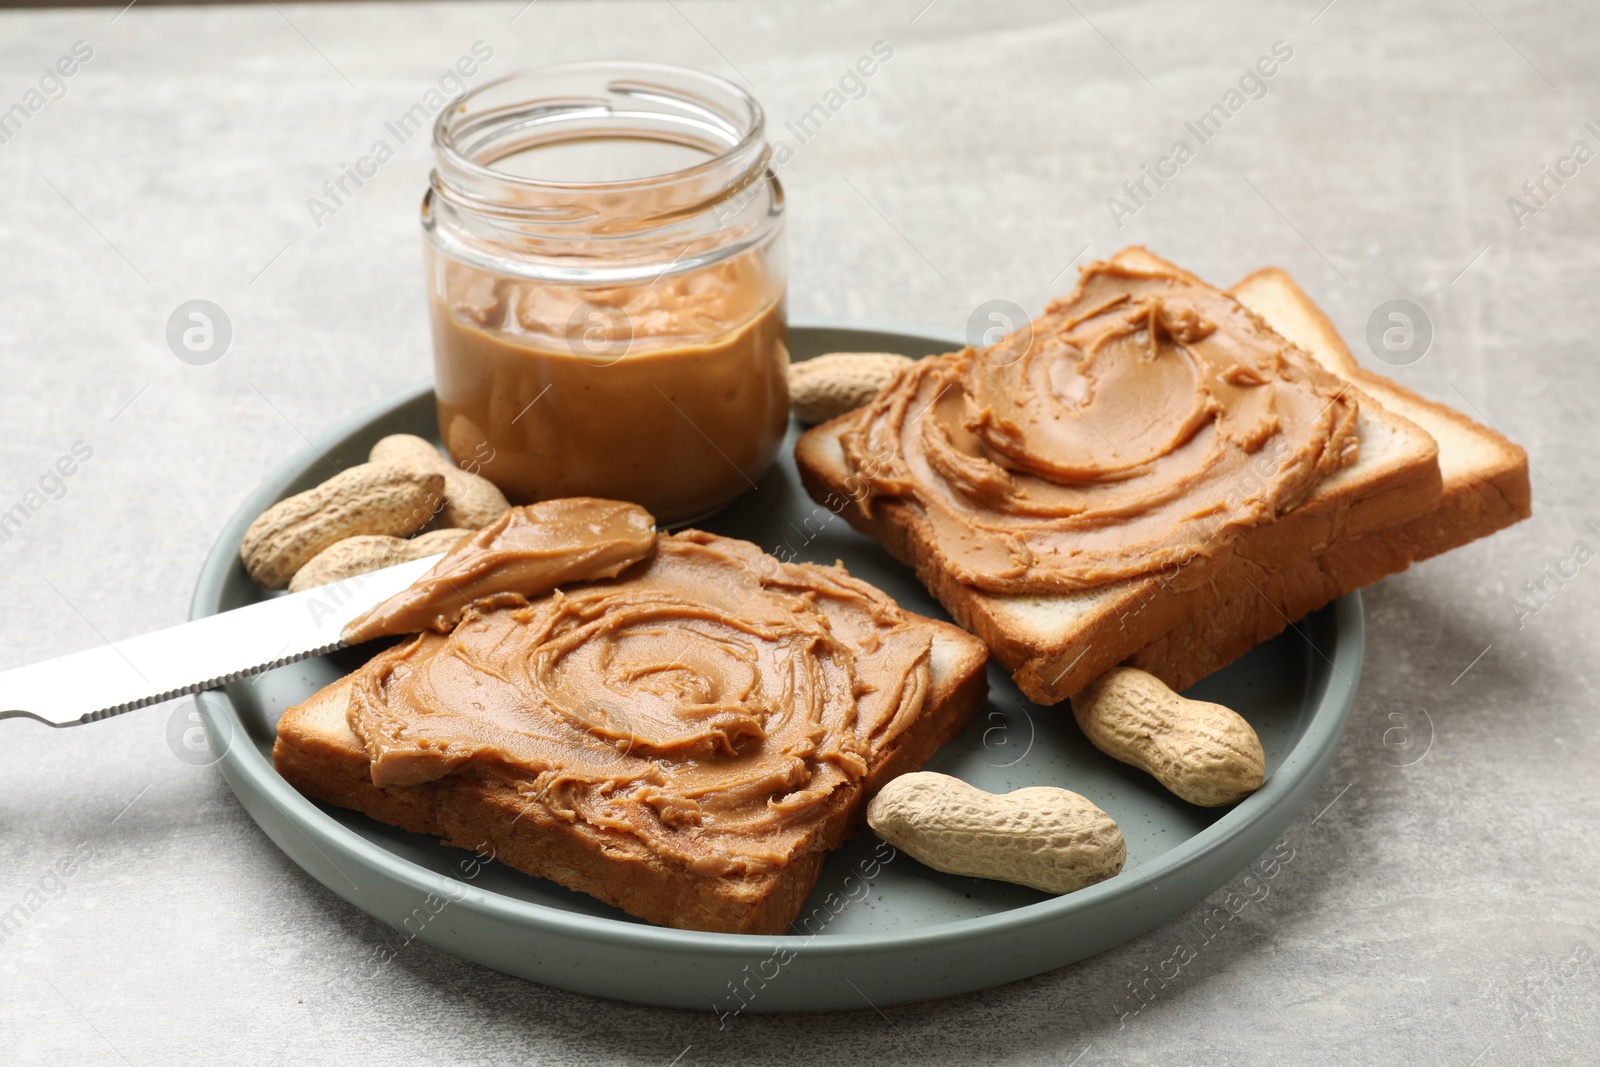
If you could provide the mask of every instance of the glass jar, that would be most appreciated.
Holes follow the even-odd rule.
[[[493,480],[515,504],[583,494],[639,503],[664,522],[681,522],[712,512],[754,486],[775,459],[788,423],[784,194],[771,168],[762,109],[751,96],[727,80],[688,69],[650,63],[584,62],[537,68],[484,84],[443,112],[434,130],[436,163],[422,209],[441,436],[454,461]]]

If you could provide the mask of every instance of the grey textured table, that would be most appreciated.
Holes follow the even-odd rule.
[[[0,354],[3,368],[0,511],[22,503],[26,517],[0,535],[1,668],[180,621],[213,534],[253,484],[327,425],[429,374],[416,212],[430,157],[414,138],[330,214],[307,206],[479,39],[494,50],[475,81],[538,62],[606,56],[673,60],[749,80],[790,146],[792,311],[959,326],[986,299],[1010,299],[1033,311],[1070,284],[1072,263],[1139,241],[1222,284],[1270,262],[1292,270],[1368,363],[1367,320],[1386,300],[1412,300],[1431,322],[1432,345],[1421,360],[1387,369],[1406,384],[1488,420],[1530,449],[1537,514],[1533,520],[1370,590],[1368,664],[1352,729],[1327,785],[1284,838],[1291,869],[1265,884],[1210,939],[1196,938],[1193,915],[1071,969],[952,1001],[833,1017],[737,1018],[621,1006],[527,984],[412,944],[335,898],[280,855],[186,744],[188,701],[57,734],[28,722],[0,723],[0,1057],[9,1062],[719,1063],[976,1062],[1083,1064],[1592,1063],[1600,1059],[1595,677],[1600,490],[1592,455],[1600,167],[1573,143],[1600,150],[1595,8],[1488,0],[993,5],[956,0],[837,5],[672,2],[514,3],[91,9],[0,14],[0,110],[23,103],[0,148]],[[165,339],[173,309],[199,297],[225,309],[233,340],[209,366],[179,361]],[[894,56],[803,145],[787,130],[879,39]],[[80,40],[93,55],[35,99],[25,95]],[[1186,126],[1221,102],[1227,119],[1203,144]],[[1239,80],[1277,41],[1283,58],[1270,79]],[[389,950],[399,955],[369,984],[349,980]],[[1145,163],[1176,175],[1131,193]],[[1180,166],[1159,163],[1179,138],[1196,151]]]

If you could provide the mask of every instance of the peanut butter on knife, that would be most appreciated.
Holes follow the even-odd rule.
[[[489,598],[535,599],[566,583],[613,576],[652,553],[656,543],[653,517],[638,505],[577,496],[508,509],[501,518],[460,543],[415,583],[350,623],[341,635],[349,643],[432,630],[448,634],[472,603]]]

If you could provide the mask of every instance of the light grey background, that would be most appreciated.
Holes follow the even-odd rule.
[[[1584,543],[1600,550],[1600,483],[1592,459],[1600,161],[1586,164],[1518,227],[1506,201],[1580,140],[1600,151],[1593,6],[1482,0],[1247,4],[890,2],[847,6],[666,1],[502,3],[91,9],[0,13],[0,109],[81,39],[95,55],[0,153],[0,509],[21,501],[79,440],[93,453],[0,549],[1,668],[178,622],[214,533],[256,482],[323,428],[429,374],[416,211],[430,159],[415,139],[319,229],[305,203],[479,39],[495,49],[481,79],[550,60],[609,57],[665,59],[749,79],[779,135],[879,39],[895,55],[788,165],[793,314],[960,325],[982,301],[1009,298],[1032,312],[1071,284],[1070,263],[1138,241],[1223,285],[1268,262],[1291,269],[1363,356],[1368,315],[1388,299],[1414,300],[1432,319],[1432,350],[1396,378],[1489,420],[1530,450],[1537,515],[1533,520],[1370,590],[1368,664],[1350,736],[1323,792],[1286,835],[1292,868],[1180,969],[1166,963],[1189,929],[1180,921],[1068,970],[953,1001],[834,1017],[740,1018],[720,1033],[711,1014],[638,1009],[536,987],[412,944],[373,982],[350,980],[402,940],[302,875],[250,822],[214,770],[182,761],[185,702],[58,734],[24,721],[0,724],[0,907],[37,905],[0,945],[0,1037],[7,1062],[726,1063],[964,1062],[1094,1064],[1590,1063],[1600,1056],[1595,674],[1597,566],[1585,564],[1520,623],[1509,599]],[[1105,201],[1160,156],[1279,39],[1294,55],[1191,161],[1118,229]],[[166,346],[168,314],[192,298],[215,301],[232,320],[232,347],[212,365],[183,363]]]

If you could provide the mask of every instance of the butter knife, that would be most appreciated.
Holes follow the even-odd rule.
[[[414,582],[443,557],[440,553],[294,594],[275,596],[260,602],[150,633],[0,673],[0,718],[31,718],[59,728],[87,723],[194,692],[221,687],[231,681],[345,647],[341,632],[348,623]]]

